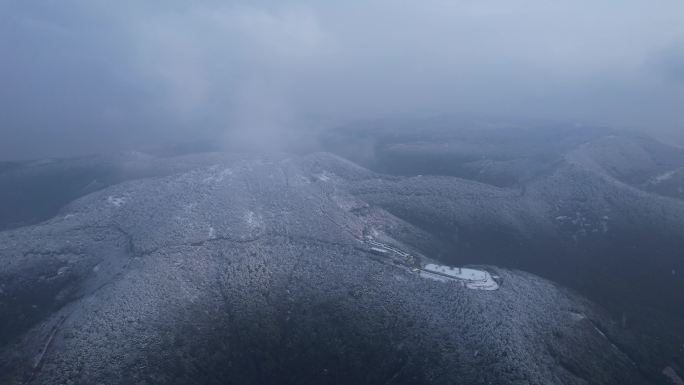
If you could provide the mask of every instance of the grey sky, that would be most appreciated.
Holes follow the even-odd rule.
[[[274,145],[287,140],[312,122],[336,122],[388,115],[475,114],[548,118],[646,129],[658,134],[684,132],[684,4],[681,0],[560,0],[449,0],[245,1],[225,2],[65,0],[23,1],[0,0],[0,160],[78,154],[208,137],[250,145],[256,142]]]

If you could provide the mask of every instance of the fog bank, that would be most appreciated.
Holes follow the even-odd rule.
[[[0,125],[0,160],[33,158],[156,146],[191,140],[213,140],[233,147],[275,149],[310,139],[308,129],[385,116],[422,116],[446,114],[506,115],[635,128],[661,136],[682,139],[684,122],[684,5],[680,0],[573,1],[549,2],[538,0],[447,1],[435,0],[412,2],[382,0],[333,2],[315,1],[154,2],[65,0],[40,2],[0,1]]]

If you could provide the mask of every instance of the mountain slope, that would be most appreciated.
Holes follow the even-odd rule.
[[[630,384],[647,383],[653,375],[638,344],[596,305],[548,281],[519,271],[487,267],[502,279],[498,291],[472,290],[456,281],[430,279],[416,272],[417,268],[378,255],[365,241],[371,237],[413,255],[419,264],[434,260],[428,245],[440,243],[429,233],[386,211],[359,192],[376,180],[398,184],[403,181],[377,175],[336,157],[320,154],[297,159],[224,161],[213,158],[210,163],[181,174],[125,182],[85,196],[64,208],[56,218],[38,225],[0,233],[0,278],[1,382],[6,384],[103,383],[138,384],[293,383],[563,383]],[[420,196],[420,191],[407,187],[404,195]]]

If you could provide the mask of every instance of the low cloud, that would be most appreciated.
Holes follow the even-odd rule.
[[[0,3],[0,47],[4,58],[0,63],[0,131],[0,152],[5,159],[75,154],[163,144],[187,140],[213,138],[233,147],[274,149],[310,138],[305,134],[311,126],[392,115],[471,114],[524,116],[640,128],[657,134],[684,132],[684,62],[682,52],[684,2],[667,0],[654,4],[645,0],[548,2],[540,0],[475,0],[404,2],[382,0],[334,2],[314,1],[157,2],[68,0],[60,2],[31,2],[9,1]]]

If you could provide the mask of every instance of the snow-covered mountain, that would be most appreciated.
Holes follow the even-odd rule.
[[[322,152],[302,156],[211,153],[161,157],[135,153],[113,156],[12,164],[0,170],[1,212],[12,214],[0,234],[0,383],[299,383],[668,383],[684,366],[684,201],[678,196],[684,159],[683,150],[642,136],[601,129],[556,128],[553,135],[542,129],[512,130],[493,125],[462,132],[438,126],[422,130],[418,141],[411,128],[384,131],[374,126],[331,133],[324,139],[340,156]],[[46,206],[26,211],[24,201],[42,201]]]
[[[621,328],[600,307],[551,282],[521,271],[492,267],[481,267],[500,280],[497,290],[474,290],[455,280],[430,279],[419,272],[424,263],[439,263],[429,245],[439,240],[379,206],[359,192],[378,183],[391,191],[401,180],[376,174],[334,156],[320,153],[299,158],[237,160],[215,154],[197,157],[207,164],[172,176],[143,178],[111,186],[74,201],[47,222],[0,233],[2,362],[2,384],[102,383],[205,383],[576,383],[646,383],[649,377],[642,350],[630,333]],[[398,262],[372,252],[369,238],[412,256],[411,263]],[[419,197],[420,190],[405,192]]]

